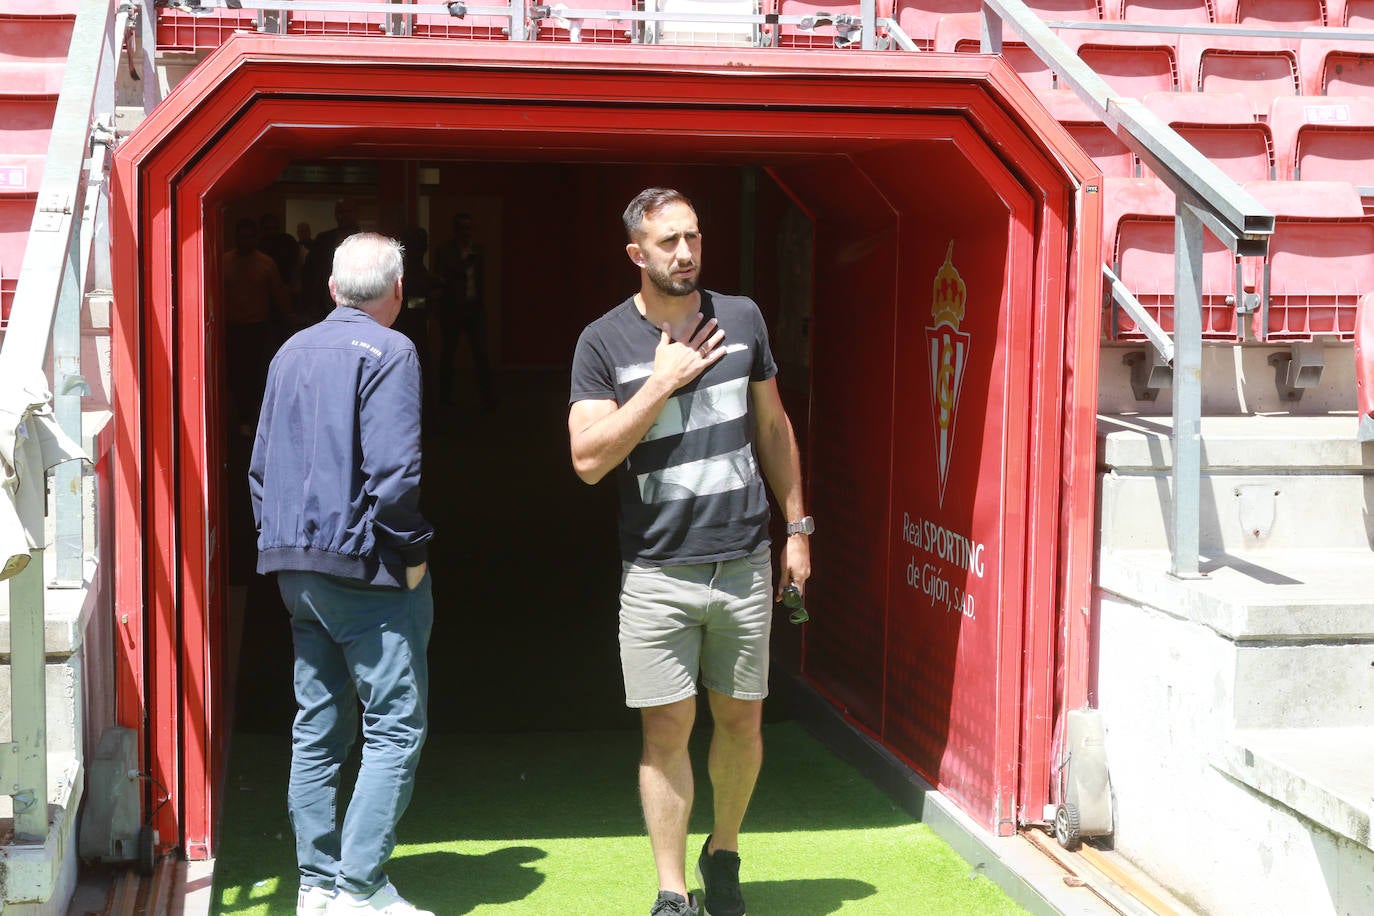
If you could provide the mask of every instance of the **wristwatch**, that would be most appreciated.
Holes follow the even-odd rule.
[[[799,534],[810,535],[815,531],[815,524],[812,516],[808,515],[798,521],[788,522],[786,526],[786,533],[788,537]]]

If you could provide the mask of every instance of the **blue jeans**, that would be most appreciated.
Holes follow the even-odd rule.
[[[395,846],[395,827],[411,798],[414,776],[427,731],[428,672],[426,653],[434,615],[430,574],[413,590],[386,589],[312,572],[280,572],[278,586],[291,617],[295,656],[294,685],[298,710],[293,724],[288,809],[295,834],[301,884],[342,889],[359,896],[368,896],[387,882],[384,867]],[[336,820],[336,804],[341,768],[357,734],[359,700],[364,711],[362,763],[341,828]]]

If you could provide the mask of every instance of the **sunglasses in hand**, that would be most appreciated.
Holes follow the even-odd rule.
[[[809,621],[809,615],[805,608],[802,593],[795,584],[790,584],[782,591],[781,603],[790,610],[789,621],[794,624],[801,624]]]

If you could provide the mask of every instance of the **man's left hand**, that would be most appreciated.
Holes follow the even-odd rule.
[[[805,595],[805,584],[810,575],[811,569],[809,554],[809,539],[807,535],[793,535],[787,539],[781,556],[781,567],[774,601],[781,601],[783,590],[790,584],[795,584],[800,592]]]

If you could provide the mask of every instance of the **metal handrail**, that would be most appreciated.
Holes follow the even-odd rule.
[[[1237,256],[1265,256],[1274,227],[1274,215],[1136,99],[1120,96],[1073,52],[1044,21],[1018,0],[984,0],[982,50],[988,53],[1001,53],[1003,23],[1007,21],[1026,43],[1176,195],[1172,418],[1172,503],[1169,527],[1171,557],[1170,572],[1178,578],[1199,577],[1200,526],[1202,330],[1201,322],[1202,232],[1204,225]]]
[[[94,241],[79,229],[98,186],[89,182],[88,166],[98,115],[112,118],[114,65],[133,9],[127,2],[117,7],[108,0],[82,0],[77,12],[45,162],[45,168],[9,320],[0,348],[0,378],[13,382],[42,373],[50,354],[53,365],[54,414],[64,433],[77,442],[81,437],[80,401],[84,384],[80,366],[80,320],[84,292],[83,253]],[[0,789],[14,797],[16,840],[43,843],[48,833],[46,704],[44,626],[44,548],[32,549],[29,565],[10,580],[12,742],[1,746]],[[75,483],[81,469],[69,462],[60,466],[53,513],[58,535],[58,585],[82,583],[82,501]]]
[[[848,45],[857,43],[862,50],[873,50],[876,44],[876,0],[859,0],[859,16],[842,12],[780,15],[775,13],[710,13],[645,9],[573,8],[561,3],[531,3],[515,0],[508,4],[484,4],[453,0],[445,2],[427,2],[348,0],[282,0],[167,0],[159,5],[163,8],[192,15],[205,15],[216,9],[257,11],[277,17],[272,24],[260,21],[260,28],[280,35],[285,29],[283,15],[304,12],[348,13],[392,17],[435,16],[459,19],[474,16],[510,19],[510,40],[530,40],[535,37],[525,26],[525,20],[562,19],[577,22],[588,20],[621,21],[640,23],[691,22],[706,24],[796,25],[803,32],[829,26],[835,28],[837,44]]]

